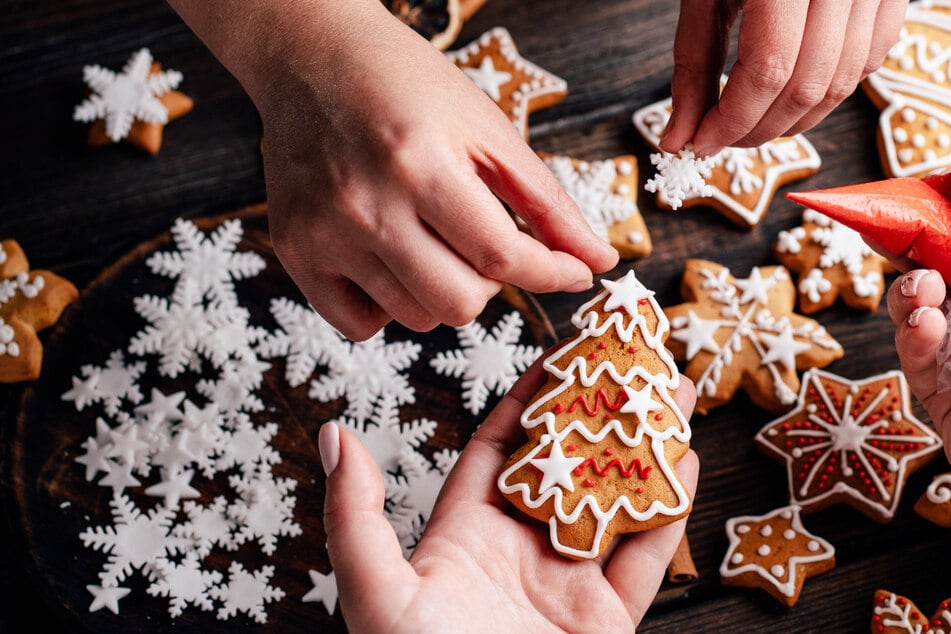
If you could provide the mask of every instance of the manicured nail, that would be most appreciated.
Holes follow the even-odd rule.
[[[900,283],[900,290],[903,296],[910,298],[916,296],[920,280],[930,272],[922,269],[918,269],[910,272],[903,276]]]
[[[319,431],[318,438],[318,445],[321,462],[326,475],[329,477],[338,465],[340,457],[340,438],[338,426],[332,422],[327,422],[322,425]]]
[[[582,292],[590,289],[593,285],[593,279],[581,279],[570,285],[566,290],[568,292]]]
[[[704,158],[715,155],[720,152],[724,148],[721,146],[705,146],[703,147],[694,149],[694,155],[699,158]]]
[[[926,306],[922,306],[917,308],[911,312],[907,319],[907,323],[909,327],[913,328],[917,328],[919,324],[922,315],[927,311],[932,310],[931,307]]]

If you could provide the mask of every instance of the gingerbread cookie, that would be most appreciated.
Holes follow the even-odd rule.
[[[742,516],[731,518],[726,522],[726,531],[730,544],[720,568],[721,580],[725,585],[761,588],[786,606],[791,607],[797,602],[806,578],[828,571],[835,566],[835,549],[825,540],[808,532],[802,525],[799,506],[792,505],[780,508],[761,516]]]
[[[639,282],[632,271],[618,281],[602,280],[603,291],[576,311],[571,320],[579,334],[561,344],[543,363],[549,379],[530,402],[520,418],[529,440],[510,457],[497,481],[500,490],[514,505],[532,517],[549,524],[552,543],[559,554],[576,559],[590,559],[602,554],[616,534],[641,531],[673,522],[689,513],[692,500],[673,468],[689,449],[690,427],[672,397],[680,382],[676,363],[663,345],[670,328],[652,293]]]
[[[575,201],[594,232],[613,245],[623,258],[636,258],[650,255],[652,248],[652,243],[643,218],[636,204],[637,180],[637,165],[635,156],[625,155],[606,160],[582,161],[568,157],[539,153],[571,198]]]
[[[935,477],[924,493],[915,504],[914,509],[917,514],[931,522],[943,527],[951,527],[951,471]]]
[[[786,463],[788,471],[790,500],[809,512],[840,503],[849,504],[878,522],[888,522],[894,518],[907,477],[937,455],[941,449],[941,442],[936,433],[917,419],[911,411],[910,392],[903,374],[899,370],[853,381],[815,368],[805,372],[796,408],[763,427],[754,439],[758,447],[768,454]]]
[[[875,593],[871,627],[872,634],[951,634],[951,598],[943,601],[930,619],[926,618],[914,603],[907,598],[885,590],[879,590]]]
[[[799,274],[797,285],[800,311],[809,314],[831,306],[839,295],[847,305],[861,310],[872,311],[876,310],[885,291],[884,273],[895,271],[886,259],[873,251],[856,231],[816,211],[805,209],[802,216],[802,225],[779,233],[773,249],[778,261],[792,271]]]
[[[440,50],[448,48],[455,40],[463,24],[463,18],[460,0],[382,0],[392,14]]]
[[[192,99],[175,89],[183,78],[178,71],[162,71],[159,65],[153,62],[149,49],[141,49],[132,55],[120,74],[97,65],[84,66],[84,79],[92,94],[74,109],[73,120],[92,123],[87,140],[90,145],[99,146],[124,140],[154,155],[161,148],[164,125],[190,111],[193,105]]]
[[[508,31],[500,26],[485,33],[477,40],[458,50],[446,54],[449,59],[458,67],[502,109],[525,139],[528,140],[528,116],[531,112],[559,103],[567,94],[567,84],[564,80],[526,60],[520,56]]]
[[[707,188],[685,187],[682,197],[670,195],[671,188],[658,188],[657,202],[662,208],[673,209],[702,205],[712,207],[735,224],[745,228],[752,228],[760,222],[778,188],[787,183],[800,180],[818,171],[821,161],[816,150],[802,134],[789,137],[780,137],[755,148],[726,148],[701,165],[704,171],[702,175]],[[668,122],[672,108],[670,98],[637,110],[633,116],[634,125],[641,135],[655,148],[659,148],[660,138]]]
[[[951,168],[951,85],[948,74],[948,60],[951,53],[951,2],[947,0],[930,0],[926,2],[914,2],[909,5],[898,41],[889,51],[880,68],[862,82],[863,89],[880,110],[877,140],[883,170],[889,177],[919,177]]]
[[[36,333],[55,323],[66,306],[76,299],[78,292],[70,282],[48,271],[30,271],[27,259],[19,244],[11,239],[0,242],[0,382],[9,383],[36,379],[40,373],[42,361],[42,345]]]
[[[671,326],[671,335],[667,344],[677,359],[686,362],[685,374],[696,383],[698,395],[696,411],[704,413],[731,400],[738,389],[743,388],[759,407],[774,412],[786,411],[795,401],[799,386],[797,370],[826,365],[842,356],[843,350],[818,322],[794,313],[795,290],[787,270],[782,266],[754,267],[748,278],[735,278],[725,266],[696,258],[686,261],[681,290],[686,303],[664,309]]]

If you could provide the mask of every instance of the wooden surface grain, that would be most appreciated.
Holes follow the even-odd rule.
[[[83,287],[130,250],[164,232],[176,217],[210,216],[265,200],[258,115],[240,87],[165,4],[140,0],[7,1],[0,13],[0,194],[0,236],[19,240],[35,268],[49,268]],[[837,568],[807,582],[798,606],[787,610],[763,593],[720,586],[716,571],[727,545],[722,525],[730,516],[768,511],[786,502],[785,468],[754,450],[752,435],[772,418],[741,395],[730,405],[693,420],[694,442],[702,463],[701,483],[688,531],[701,578],[695,585],[663,587],[639,632],[712,631],[728,627],[767,632],[866,631],[873,593],[880,586],[908,596],[927,611],[951,593],[951,554],[948,531],[926,523],[910,509],[933,475],[948,468],[942,459],[911,477],[895,521],[881,526],[849,508],[836,508],[805,516],[805,525],[837,546]],[[647,147],[630,124],[633,110],[668,96],[678,3],[655,0],[528,0],[490,0],[466,25],[457,43],[464,44],[492,26],[506,26],[524,56],[568,80],[569,95],[561,104],[530,117],[532,147],[592,160],[630,153],[638,155],[642,183],[651,173]],[[84,145],[85,127],[71,121],[72,108],[83,98],[82,65],[96,63],[115,68],[142,45],[150,48],[158,61],[185,74],[182,90],[195,99],[195,111],[168,126],[161,154],[152,158],[123,145],[92,150]],[[619,266],[632,267],[665,306],[680,302],[679,280],[686,257],[716,259],[744,277],[753,266],[775,263],[769,251],[778,231],[799,225],[799,207],[778,196],[761,224],[750,231],[739,229],[711,210],[698,208],[672,213],[658,210],[651,195],[641,192],[640,205],[656,247],[651,257]],[[58,602],[59,590],[38,574],[23,535],[26,522],[8,502],[0,511],[0,631],[18,632],[23,622],[62,632],[90,626]],[[793,188],[813,189],[882,178],[875,147],[876,110],[859,91],[807,135],[824,160],[821,172]],[[846,377],[858,378],[897,367],[892,328],[883,308],[871,315],[837,306],[814,315],[844,347],[847,355],[827,368]],[[25,386],[0,386],[5,498],[12,498],[9,468]],[[580,298],[555,294],[537,297],[560,336],[568,334],[568,319]],[[85,584],[64,560],[59,584]],[[122,619],[96,619],[121,630]]]

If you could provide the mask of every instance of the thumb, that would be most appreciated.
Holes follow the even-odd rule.
[[[327,548],[337,581],[341,609],[350,627],[357,631],[371,629],[391,629],[392,624],[387,620],[400,613],[411,597],[417,584],[417,574],[403,556],[401,546],[393,529],[383,514],[384,487],[379,468],[370,454],[353,433],[330,422],[321,425],[318,438],[321,461],[327,474],[324,510],[324,527],[327,539]]]

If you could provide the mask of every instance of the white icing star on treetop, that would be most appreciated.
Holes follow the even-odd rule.
[[[120,74],[97,65],[84,66],[84,80],[93,94],[75,108],[73,117],[75,121],[90,122],[97,119],[105,119],[107,136],[114,142],[125,138],[136,119],[151,123],[167,123],[168,111],[158,98],[178,86],[182,79],[182,74],[172,69],[151,74],[152,56],[148,49],[143,48],[132,54]]]
[[[610,311],[622,308],[630,315],[636,315],[638,311],[638,302],[653,296],[654,292],[649,290],[638,281],[632,270],[628,272],[620,281],[602,280],[602,284],[610,293],[604,304],[605,310]]]

